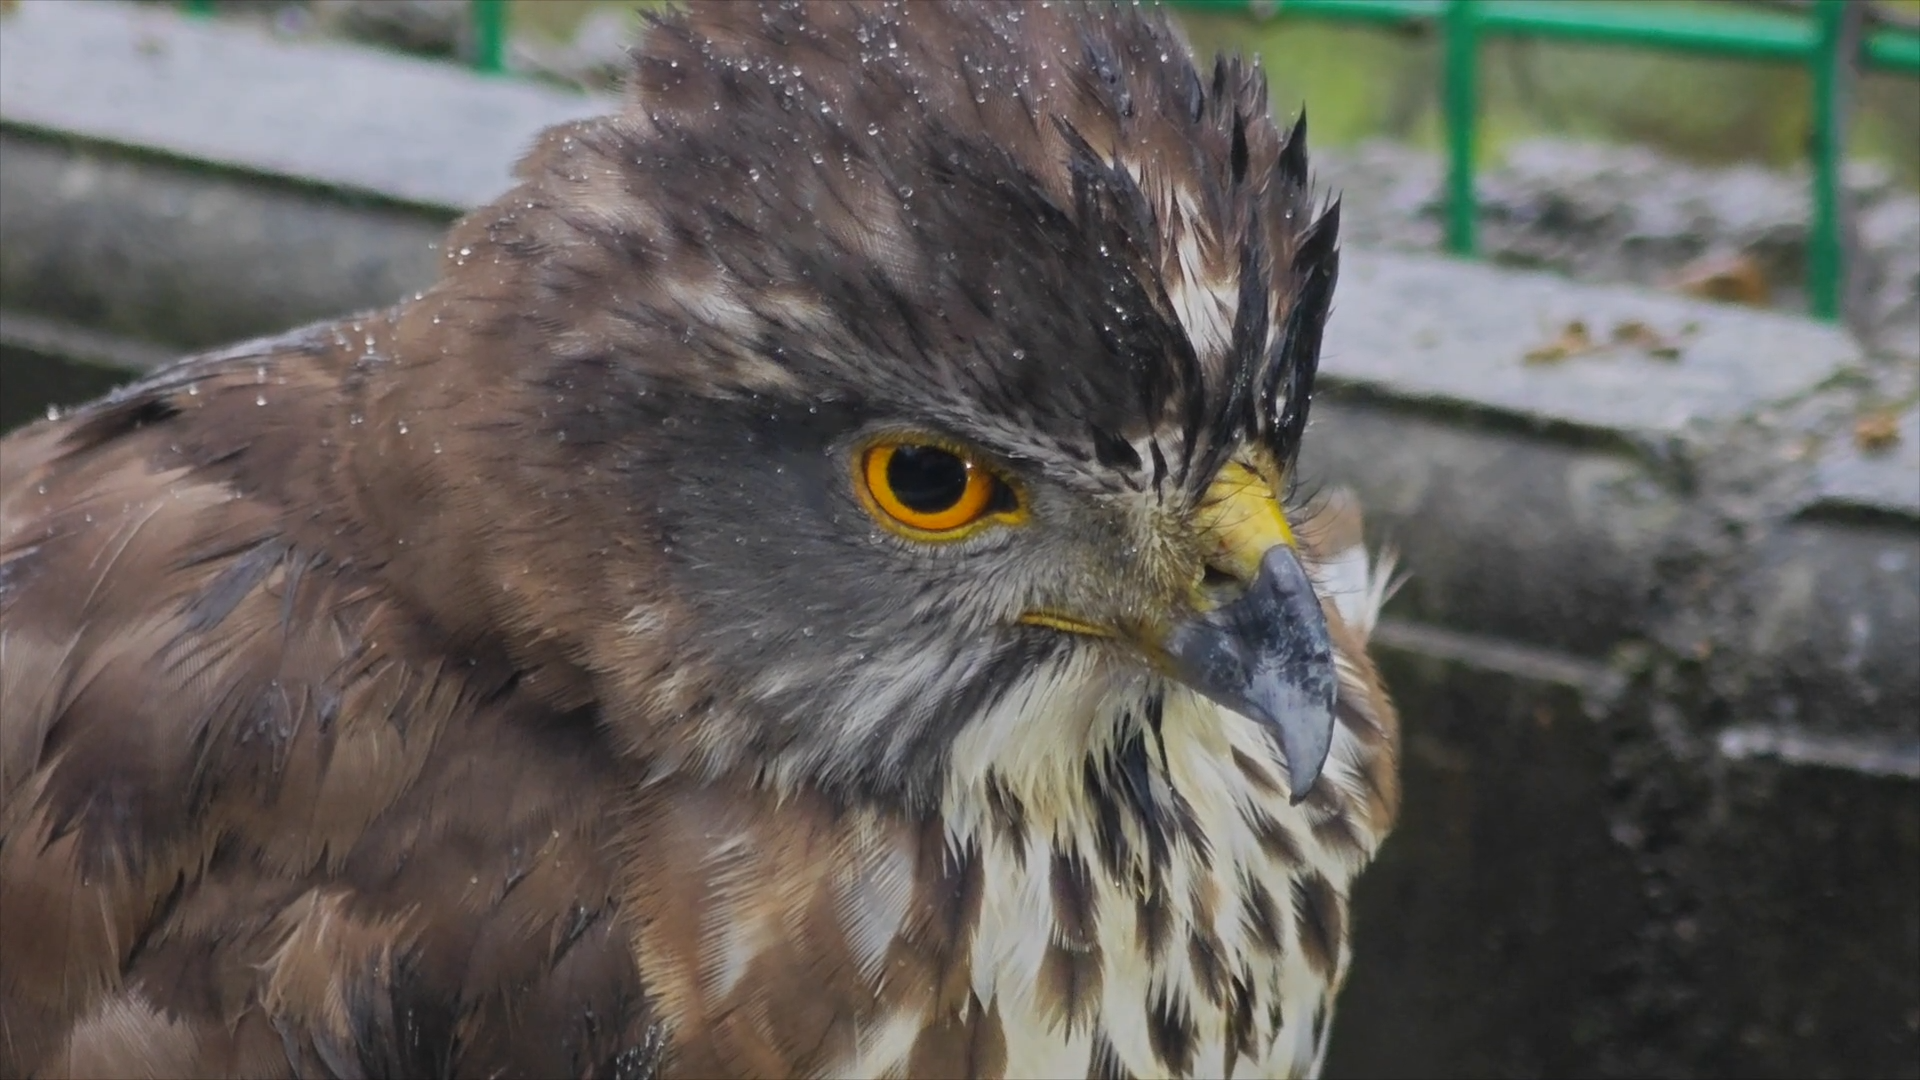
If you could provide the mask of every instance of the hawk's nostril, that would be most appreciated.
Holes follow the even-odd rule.
[[[1237,595],[1247,584],[1229,570],[1210,562],[1205,568],[1201,581],[1201,588],[1210,594]]]

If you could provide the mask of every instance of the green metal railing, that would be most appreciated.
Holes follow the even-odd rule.
[[[1471,255],[1476,249],[1475,167],[1478,144],[1479,45],[1490,36],[1545,38],[1588,44],[1644,48],[1803,65],[1811,70],[1812,120],[1810,144],[1813,214],[1810,228],[1807,281],[1811,310],[1828,321],[1843,315],[1846,283],[1841,173],[1852,72],[1862,67],[1920,76],[1920,33],[1897,27],[1867,27],[1868,6],[1858,0],[1814,0],[1793,10],[1688,6],[1644,0],[1271,0],[1260,8],[1279,16],[1308,17],[1438,31],[1444,46],[1442,108],[1447,135],[1447,243],[1452,252]],[[1249,0],[1169,0],[1196,9],[1249,10]]]
[[[508,19],[510,0],[469,0],[474,47],[472,65],[475,69],[487,73],[499,73],[505,70]],[[216,8],[216,0],[181,0],[182,7],[190,14],[201,17],[214,15]]]
[[[1908,28],[1867,26],[1868,6],[1860,0],[1808,0],[1800,4],[1698,6],[1651,0],[1166,0],[1170,4],[1191,9],[1342,21],[1439,33],[1443,50],[1442,110],[1447,136],[1447,241],[1449,249],[1464,256],[1476,252],[1475,176],[1480,95],[1480,43],[1491,36],[1555,39],[1576,43],[1674,51],[1804,66],[1811,71],[1812,125],[1810,148],[1813,205],[1807,270],[1810,305],[1816,316],[1833,321],[1844,313],[1846,252],[1841,175],[1852,74],[1863,67],[1920,77],[1920,33]],[[470,0],[474,44],[473,67],[487,73],[504,72],[510,0]],[[189,10],[210,12],[212,0],[186,0]]]
[[[474,65],[477,70],[487,73],[502,73],[505,68],[509,0],[470,0],[473,21],[475,46]]]

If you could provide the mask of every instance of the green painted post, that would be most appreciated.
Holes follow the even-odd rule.
[[[1450,0],[1444,13],[1444,110],[1449,158],[1447,193],[1447,244],[1455,254],[1468,255],[1474,254],[1477,211],[1475,188],[1475,153],[1477,144],[1478,16],[1475,0]]]
[[[470,0],[470,10],[474,31],[475,56],[472,63],[476,70],[487,73],[504,72],[508,16],[508,0]]]
[[[191,17],[211,17],[214,13],[214,0],[185,0],[185,10]]]
[[[1810,308],[1817,317],[1832,321],[1844,315],[1846,288],[1846,252],[1842,170],[1846,149],[1847,118],[1853,61],[1860,42],[1858,18],[1850,18],[1848,0],[1819,0],[1815,10],[1817,40],[1810,56],[1813,94],[1811,156],[1813,211],[1808,247],[1808,280]]]
[[[1865,46],[1866,58],[1869,65],[1891,71],[1902,72],[1910,76],[1920,76],[1920,33],[1891,29],[1882,29],[1868,36]]]

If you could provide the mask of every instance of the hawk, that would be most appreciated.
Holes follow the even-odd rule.
[[[0,1073],[33,1076],[1304,1076],[1318,1071],[1348,954],[1348,891],[1394,819],[1397,720],[1364,650],[1380,592],[1346,516],[1310,522],[1291,492],[1336,268],[1336,214],[1310,195],[1304,123],[1275,127],[1257,67],[1225,58],[1202,70],[1160,12],[1106,4],[726,4],[660,16],[636,49],[630,96],[618,114],[549,131],[519,166],[517,187],[453,227],[438,284],[400,306],[189,359],[0,445]]]

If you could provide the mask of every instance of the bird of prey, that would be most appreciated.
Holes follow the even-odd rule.
[[[0,1067],[7,1076],[1094,1076],[1307,1076],[1318,1071],[1349,954],[1349,891],[1396,815],[1396,718],[1365,651],[1379,592],[1350,530],[1306,520],[1293,481],[1336,271],[1336,214],[1310,195],[1304,124],[1274,125],[1258,68],[1232,59],[1200,67],[1162,13],[1127,5],[723,3],[660,16],[644,33],[621,111],[543,135],[508,193],[453,227],[438,284],[399,306],[190,359],[0,443]]]

